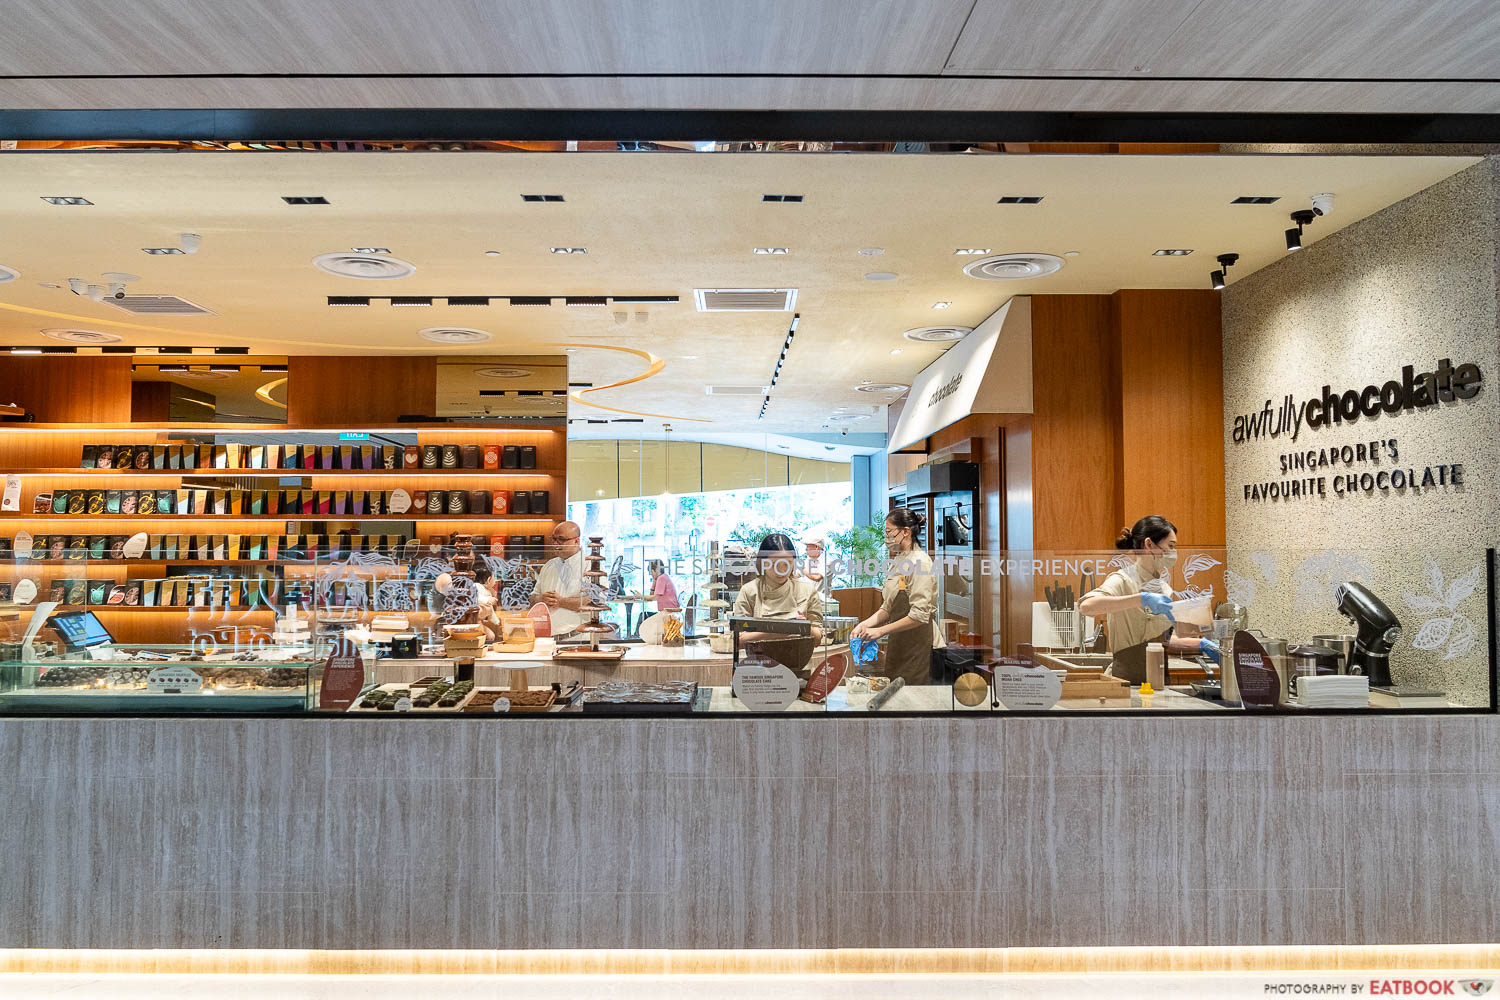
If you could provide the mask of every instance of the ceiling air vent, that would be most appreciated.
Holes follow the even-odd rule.
[[[608,305],[609,300],[607,296],[567,296],[564,301],[566,306],[604,306]]]
[[[698,312],[724,312],[791,311],[796,303],[797,289],[694,289],[694,298]]]
[[[68,343],[92,346],[120,343],[124,338],[120,335],[113,333],[80,329],[60,328],[48,328],[41,331],[43,335],[51,339]]]
[[[1231,205],[1257,205],[1272,204],[1279,200],[1279,196],[1239,196],[1231,201]]]
[[[704,387],[708,395],[719,396],[765,396],[769,391],[769,387],[764,385],[708,385]]]
[[[213,315],[212,311],[179,297],[167,295],[137,295],[127,295],[122,298],[106,298],[104,302],[135,314],[154,315]]]
[[[961,340],[972,332],[972,328],[959,326],[936,326],[931,327],[911,329],[903,332],[902,336],[906,339],[919,342],[951,342]]]
[[[550,306],[552,301],[551,296],[509,296],[509,304],[512,306]]]
[[[1000,281],[1028,279],[1054,273],[1063,266],[1063,259],[1054,255],[1042,253],[1017,253],[994,256],[975,261],[962,268],[965,274],[979,279]]]
[[[1043,196],[1023,196],[1012,195],[1008,196],[1003,196],[997,199],[997,204],[1038,204],[1043,200]]]
[[[403,260],[387,256],[344,252],[324,254],[314,258],[313,263],[319,270],[339,276],[368,280],[382,280],[404,278],[415,272],[415,266]]]
[[[448,344],[472,344],[485,342],[491,339],[492,335],[488,332],[471,328],[432,327],[419,330],[419,336],[426,340]]]

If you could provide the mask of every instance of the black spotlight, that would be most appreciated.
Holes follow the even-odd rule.
[[[1222,290],[1226,284],[1226,271],[1237,262],[1239,254],[1233,253],[1222,253],[1216,257],[1221,269],[1211,272],[1211,287],[1215,290]]]
[[[1296,229],[1288,229],[1285,233],[1287,251],[1301,250],[1302,246],[1302,233],[1305,226],[1312,223],[1315,218],[1315,213],[1310,210],[1299,210],[1291,213],[1290,217],[1296,225]]]

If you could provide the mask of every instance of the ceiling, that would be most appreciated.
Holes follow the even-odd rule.
[[[902,330],[941,324],[976,325],[1015,293],[1109,293],[1119,288],[1206,288],[1217,252],[1238,252],[1232,281],[1283,257],[1288,214],[1321,190],[1336,193],[1335,211],[1308,229],[1310,243],[1476,162],[1470,157],[916,155],[479,153],[269,154],[117,153],[0,154],[0,211],[7,222],[3,264],[21,276],[0,286],[0,344],[39,344],[41,328],[65,326],[115,332],[132,345],[248,346],[256,354],[537,354],[571,349],[570,379],[600,386],[642,374],[644,350],[666,363],[652,378],[588,395],[595,403],[665,416],[680,431],[876,431],[884,429],[883,406],[897,395],[856,392],[860,381],[908,383],[942,348],[903,340]],[[799,326],[764,421],[756,421],[760,398],[708,396],[708,383],[766,384],[792,322],[792,313],[698,313],[694,288],[796,288]],[[631,295],[678,295],[671,305],[429,307],[329,308],[328,295]],[[70,276],[95,281],[107,270],[139,274],[130,292],[178,295],[214,311],[206,316],[142,317],[68,292]],[[966,277],[955,248],[1076,255],[1055,275],[994,283]],[[409,278],[365,281],[328,275],[311,265],[315,255],[378,246],[417,267]],[[417,336],[433,325],[482,329],[494,339],[470,348],[443,348]],[[150,256],[140,248],[174,245],[183,231],[202,234],[202,249],[194,255]],[[41,200],[49,195],[86,196],[92,206],[57,207]],[[1280,195],[1276,205],[1232,206],[1238,195]],[[1042,195],[1038,205],[997,205],[1004,195]],[[328,205],[287,206],[285,195],[327,197]],[[801,193],[802,203],[764,203],[763,193]],[[524,203],[526,193],[562,194],[563,203]],[[1153,257],[1157,248],[1192,248],[1188,257]],[[755,256],[754,247],[788,247],[785,256]],[[588,248],[585,255],[552,255],[553,246]],[[601,411],[574,403],[571,415],[600,417]],[[894,280],[865,280],[874,271],[896,274]]]
[[[229,6],[215,0],[51,0],[46,4],[12,4],[0,42],[0,108],[772,108],[1172,112],[1500,112],[1500,5],[1490,0],[838,0],[556,0],[547,4],[521,0],[270,0]]]

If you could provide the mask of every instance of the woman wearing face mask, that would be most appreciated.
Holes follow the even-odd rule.
[[[1078,611],[1086,617],[1105,616],[1111,653],[1116,655],[1117,663],[1123,650],[1138,651],[1143,661],[1145,643],[1161,641],[1173,623],[1171,607],[1174,597],[1168,578],[1170,569],[1177,562],[1177,535],[1175,526],[1163,517],[1151,515],[1139,519],[1132,528],[1122,528],[1115,547],[1131,552],[1134,558],[1078,601]],[[1168,647],[1169,652],[1184,655],[1206,654],[1217,663],[1219,650],[1210,640],[1194,638],[1171,638]]]
[[[884,670],[891,678],[900,677],[908,684],[928,684],[932,677],[932,651],[944,647],[937,615],[937,581],[931,558],[915,541],[925,518],[912,510],[897,507],[885,519],[885,541],[893,567],[882,588],[882,604],[875,614],[856,625],[850,634],[854,637],[872,639],[889,636]]]
[[[812,635],[821,642],[822,604],[816,588],[808,581],[797,574],[797,558],[793,541],[785,533],[775,532],[766,536],[760,544],[756,561],[757,576],[741,587],[732,612],[734,617],[785,619],[795,618],[808,620],[812,625]],[[762,639],[786,638],[776,633],[741,632],[740,643]]]

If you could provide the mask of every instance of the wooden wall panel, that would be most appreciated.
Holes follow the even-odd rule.
[[[1155,512],[1177,523],[1182,544],[1194,546],[1225,545],[1222,349],[1218,293],[1211,290],[1119,290],[1112,297],[1121,358],[1120,479],[1124,522]]]
[[[1042,295],[1032,300],[1033,388],[1032,447],[1033,487],[1033,544],[1036,550],[1093,550],[1111,546],[1121,523],[1114,486],[1118,473],[1114,452],[1115,415],[1118,411],[1118,376],[1111,339],[1111,297],[1100,295]]]
[[[132,382],[130,418],[133,422],[156,423],[164,423],[170,420],[172,382]]]
[[[436,358],[430,357],[301,356],[289,358],[288,404],[287,423],[296,426],[337,426],[344,423],[352,427],[397,420],[402,414],[433,416],[436,408]]]
[[[131,384],[132,360],[126,356],[55,357],[41,356],[12,356],[0,360],[0,402],[14,402],[23,406],[41,423],[127,422],[131,420],[132,391]]]

